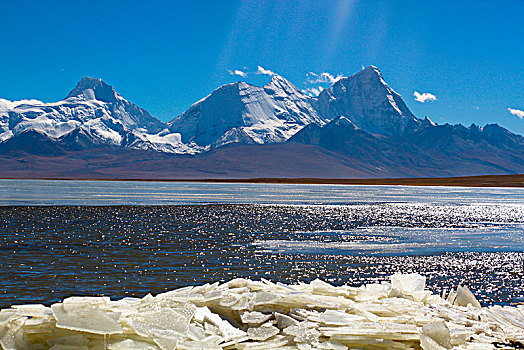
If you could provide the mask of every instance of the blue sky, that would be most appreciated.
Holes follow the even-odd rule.
[[[282,75],[302,89],[329,85],[307,82],[309,72],[349,75],[359,71],[364,66],[377,65],[392,88],[399,92],[415,115],[421,118],[427,116],[438,123],[499,123],[512,131],[524,134],[524,119],[517,116],[524,110],[524,27],[522,20],[524,1],[350,1],[346,0],[290,1],[196,1],[22,1],[0,0],[0,98],[15,100],[33,98],[48,102],[63,99],[82,76],[102,77],[127,99],[146,109],[161,120],[170,120],[220,85],[239,80],[262,84],[270,80],[268,75],[254,73],[259,66]],[[435,95],[436,101],[416,102],[414,91]],[[251,73],[245,78],[227,72],[235,70]]]

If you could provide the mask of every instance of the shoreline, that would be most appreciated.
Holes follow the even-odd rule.
[[[517,174],[515,175],[492,175],[449,177],[427,178],[388,178],[354,179],[326,178],[222,178],[211,178],[163,179],[121,178],[76,178],[42,177],[29,178],[21,177],[4,177],[0,179],[5,180],[50,180],[73,181],[130,181],[153,182],[188,182],[211,183],[248,183],[257,184],[261,183],[274,184],[304,184],[361,185],[420,186],[441,186],[464,187],[513,187],[515,188],[524,187],[524,174]]]

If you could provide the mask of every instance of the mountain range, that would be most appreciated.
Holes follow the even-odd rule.
[[[401,97],[386,82],[377,67],[371,66],[351,76],[340,78],[316,97],[307,95],[283,77],[275,75],[268,84],[261,87],[242,82],[224,85],[191,106],[185,112],[166,123],[155,118],[146,111],[125,99],[101,79],[83,78],[64,100],[53,103],[44,103],[33,100],[15,103],[0,99],[0,177],[146,178],[153,179],[186,178],[313,177],[321,178],[422,177],[524,173],[524,138],[494,123],[485,126],[439,125],[426,118],[420,119],[413,115]]]

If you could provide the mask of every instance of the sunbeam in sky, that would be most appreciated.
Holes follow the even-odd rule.
[[[88,3],[73,3],[61,7],[60,2],[44,3],[30,0],[22,7],[13,1],[1,1],[0,11],[7,14],[0,23],[0,63],[3,68],[0,84],[0,97],[11,101],[32,98],[45,101],[57,101],[82,76],[94,76],[108,81],[121,89],[122,93],[162,120],[170,120],[220,85],[243,79],[258,85],[268,83],[268,76],[254,74],[232,75],[228,71],[255,72],[259,66],[282,75],[302,89],[308,89],[307,76],[310,72],[349,76],[370,65],[377,65],[394,89],[403,96],[411,96],[414,91],[433,91],[439,98],[439,103],[422,104],[408,98],[408,106],[419,117],[429,116],[438,123],[484,124],[496,122],[516,132],[524,133],[523,121],[506,112],[508,107],[522,105],[521,89],[524,78],[521,60],[524,50],[519,40],[524,34],[519,15],[524,11],[523,1],[477,2],[426,1],[409,4],[379,0],[271,1],[238,0],[224,1],[157,1],[150,5],[137,4],[123,8],[118,4],[94,0]]]

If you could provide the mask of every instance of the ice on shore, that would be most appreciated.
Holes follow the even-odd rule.
[[[468,288],[461,286],[445,295],[438,296],[425,289],[425,278],[417,274],[396,274],[391,277],[391,283],[370,284],[359,287],[334,286],[320,280],[290,285],[261,280],[235,279],[223,284],[217,283],[179,289],[154,296],[148,295],[143,298],[129,298],[113,301],[106,297],[73,297],[47,307],[42,305],[16,305],[0,311],[0,347],[6,350],[17,349],[158,349],[162,350],[185,349],[416,349],[432,350],[453,349],[511,349],[524,347],[524,305],[482,307]]]

